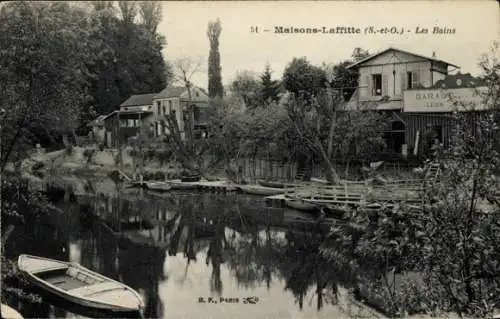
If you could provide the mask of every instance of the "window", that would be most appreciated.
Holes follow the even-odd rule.
[[[419,76],[418,72],[410,71],[408,72],[407,73],[407,79],[406,88],[409,89],[416,88],[419,82]]]
[[[160,112],[160,108],[161,102],[159,101],[156,102],[157,108],[158,115]]]
[[[172,100],[170,100],[168,101],[169,105],[169,113],[173,108],[172,103],[173,105]]]
[[[120,119],[120,127],[127,127],[127,120],[125,119]]]
[[[165,105],[164,107],[163,105],[163,115],[166,115],[167,114],[166,109]]]
[[[373,74],[372,77],[372,95],[377,96],[381,96],[382,94],[382,74]]]
[[[134,127],[135,121],[134,119],[129,119],[127,125],[127,127]]]

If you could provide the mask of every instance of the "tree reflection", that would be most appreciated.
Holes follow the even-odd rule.
[[[124,246],[119,253],[119,261],[118,272],[122,280],[136,290],[143,289],[146,295],[145,314],[147,318],[159,318],[163,316],[164,305],[160,297],[158,288],[160,281],[166,280],[163,267],[166,256],[165,250],[160,247],[129,241]]]
[[[134,231],[117,242],[116,233],[108,232],[115,235],[104,235],[104,231],[91,230],[82,244],[82,262],[92,265],[97,262],[99,268],[94,268],[120,280],[138,290],[144,290],[146,297],[146,317],[162,317],[164,306],[158,291],[159,283],[164,280],[163,265],[167,254],[173,257],[179,253],[186,259],[185,279],[191,264],[198,260],[200,252],[206,251],[205,265],[212,267],[209,284],[211,292],[215,295],[223,295],[223,280],[220,273],[224,263],[240,286],[245,289],[253,288],[257,285],[265,284],[269,290],[275,279],[283,279],[286,284],[285,289],[292,293],[301,310],[309,297],[316,298],[315,306],[319,311],[325,304],[334,304],[336,300],[338,276],[321,256],[319,248],[325,237],[319,228],[315,229],[313,224],[303,227],[294,222],[286,224],[282,211],[264,208],[261,201],[235,196],[223,196],[215,194],[181,194],[171,193],[161,197],[147,198],[135,198],[128,204],[116,202],[110,206],[110,211],[122,210],[143,212],[144,216],[153,216],[157,221],[157,227],[147,235],[147,231]],[[308,232],[298,232],[298,227],[311,230]],[[100,206],[110,205],[106,200]]]
[[[272,275],[277,274],[278,264],[278,257],[281,253],[281,247],[284,243],[279,241],[273,234],[270,227],[266,227],[264,233],[260,230],[257,224],[247,217],[244,217],[241,222],[236,225],[231,225],[232,233],[229,237],[229,243],[227,249],[228,261],[228,265],[233,272],[239,284],[246,288],[253,288],[258,284],[265,281],[268,288],[271,284]]]
[[[210,290],[220,296],[222,293],[223,286],[221,278],[221,264],[224,263],[224,255],[223,257],[224,243],[228,241],[225,238],[225,226],[223,222],[223,218],[220,216],[218,216],[215,223],[215,236],[212,237],[210,241],[209,248],[207,252],[206,263],[207,265],[212,264],[212,273],[210,281]]]
[[[302,310],[304,301],[310,287],[315,287],[315,292],[317,300],[316,306],[318,311],[322,308],[324,303],[324,297],[328,289],[333,292],[331,302],[336,304],[337,298],[338,280],[335,273],[332,272],[327,261],[319,253],[319,247],[325,236],[321,234],[289,231],[286,235],[288,243],[283,255],[281,270],[286,282],[286,288],[292,292]]]

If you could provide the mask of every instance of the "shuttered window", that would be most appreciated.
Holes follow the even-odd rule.
[[[362,96],[367,96],[372,95],[372,92],[371,77],[368,75],[365,76],[365,81],[364,85],[367,87],[362,89],[364,90],[362,91],[367,92]]]
[[[406,88],[407,90],[406,84],[406,80],[405,73],[401,73],[400,83],[401,87],[400,85],[401,95]]]
[[[387,75],[383,75],[382,78],[382,90],[381,95],[387,96],[389,95],[388,86],[388,77]]]

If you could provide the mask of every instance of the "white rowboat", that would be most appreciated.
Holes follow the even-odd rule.
[[[142,312],[143,302],[139,294],[131,288],[119,282],[92,271],[76,263],[71,263],[40,257],[28,255],[20,255],[18,259],[18,267],[31,283],[58,296],[81,306],[101,310],[122,313]]]

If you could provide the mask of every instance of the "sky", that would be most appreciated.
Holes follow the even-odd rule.
[[[209,52],[209,41],[206,34],[208,23],[219,18],[221,22],[220,51],[223,84],[228,85],[235,77],[238,71],[247,70],[260,73],[264,70],[266,63],[270,64],[274,78],[280,78],[287,64],[295,57],[305,56],[312,64],[336,63],[349,58],[354,48],[360,47],[374,53],[393,47],[431,57],[434,51],[438,59],[460,66],[460,72],[479,75],[478,61],[480,56],[489,51],[494,40],[500,40],[500,12],[496,1],[463,1],[294,1],[195,1],[183,2],[173,1],[163,2],[163,19],[157,30],[166,37],[167,45],[164,51],[165,58],[170,61],[186,57],[203,63],[200,71],[192,75],[192,82],[206,89],[208,85],[207,65]],[[334,28],[338,27],[359,28],[360,34],[319,33],[315,34],[294,34],[275,33],[275,28],[280,26],[302,28]],[[396,30],[404,30],[404,34],[366,34],[369,27],[378,30],[385,28]],[[443,34],[433,33],[435,26],[448,32]]]

